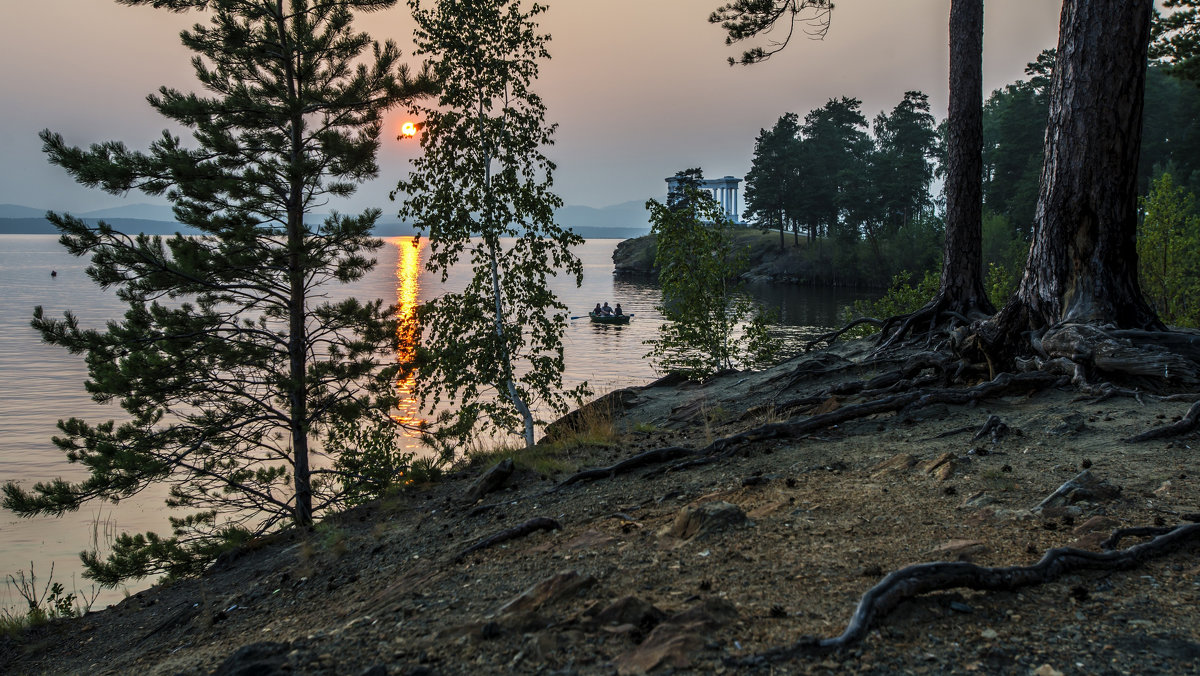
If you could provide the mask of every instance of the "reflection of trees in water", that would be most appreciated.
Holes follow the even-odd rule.
[[[787,335],[819,335],[829,329],[842,326],[841,310],[858,300],[879,298],[880,291],[833,287],[817,287],[792,285],[756,283],[746,285],[745,290],[751,297],[777,312],[780,325],[789,329],[800,329],[785,331]],[[660,291],[656,281],[646,276],[623,275],[614,279],[613,288],[615,296],[622,299],[629,298],[630,302],[622,301],[627,313],[632,311],[634,299],[645,304],[644,312],[659,301]]]

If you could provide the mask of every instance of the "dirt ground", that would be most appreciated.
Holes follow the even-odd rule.
[[[861,596],[890,572],[920,562],[966,560],[985,566],[1030,565],[1049,548],[1067,545],[1094,550],[1115,527],[1174,525],[1200,510],[1195,433],[1171,440],[1129,444],[1123,439],[1178,418],[1189,404],[1126,397],[1091,403],[1069,389],[1051,389],[959,406],[935,405],[868,417],[797,438],[752,442],[722,461],[664,472],[665,463],[551,490],[568,475],[545,477],[518,469],[500,490],[473,502],[465,497],[478,471],[336,516],[310,533],[285,533],[218,562],[204,578],[158,586],[77,620],[60,622],[0,642],[0,672],[8,674],[329,674],[654,673],[1171,674],[1200,673],[1200,549],[1194,543],[1126,571],[1077,571],[1042,585],[997,592],[943,591],[909,600],[874,624],[864,641],[841,653],[746,663],[745,658],[807,637],[840,635]],[[801,356],[766,372],[729,374],[703,384],[661,385],[627,391],[615,419],[619,441],[566,452],[580,468],[605,466],[653,448],[696,447],[768,422],[812,415],[857,403],[855,396],[829,397],[806,409],[782,410],[784,402],[886,371],[885,365],[844,367],[863,354],[843,345],[836,355]],[[459,553],[482,539],[539,516],[558,524],[463,556]],[[1086,468],[1096,489],[1036,511],[1035,507]],[[1007,434],[971,439],[993,414],[1007,425]]]

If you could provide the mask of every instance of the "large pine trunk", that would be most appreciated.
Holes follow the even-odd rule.
[[[966,314],[977,311],[989,314],[994,311],[984,289],[982,273],[981,225],[982,221],[982,102],[983,0],[953,0],[950,11],[950,89],[948,116],[948,160],[946,184],[946,229],[941,284],[938,298],[940,309]]]
[[[1063,324],[1114,325],[1118,328],[1158,329],[1163,327],[1141,294],[1137,275],[1136,228],[1136,183],[1152,0],[1066,0],[1062,9],[1057,62],[1051,83],[1046,148],[1030,253],[1018,291],[995,321],[1002,338]]]

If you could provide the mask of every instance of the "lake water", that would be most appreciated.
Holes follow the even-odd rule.
[[[82,388],[88,373],[81,357],[42,343],[29,323],[34,307],[41,304],[49,317],[71,310],[85,327],[102,327],[105,321],[121,317],[125,309],[112,292],[99,290],[84,273],[88,260],[71,257],[51,235],[0,235],[0,396],[0,481],[16,480],[26,485],[56,477],[80,481],[87,473],[67,463],[50,441],[59,419],[75,416],[94,422],[120,416],[120,407],[96,405]],[[555,289],[574,315],[585,315],[571,323],[565,337],[566,386],[587,380],[597,394],[650,381],[658,375],[643,357],[648,348],[642,343],[654,336],[663,319],[654,309],[660,293],[652,282],[613,278],[612,253],[619,240],[590,240],[576,251],[585,265],[583,286],[564,283]],[[0,509],[0,575],[5,577],[0,607],[19,607],[22,601],[7,585],[7,577],[35,567],[39,580],[46,580],[53,564],[55,578],[69,590],[89,591],[90,582],[82,578],[78,552],[109,541],[118,531],[169,533],[161,491],[148,491],[119,505],[95,504],[60,518],[21,519]],[[363,280],[335,293],[367,298],[383,298],[407,308],[460,285],[460,279],[452,276],[444,286],[423,270],[424,248],[413,247],[411,238],[387,238],[376,269]],[[839,308],[870,294],[841,289],[812,289],[796,287],[757,287],[749,290],[756,298],[777,309],[782,322],[776,331],[792,346],[838,323]],[[591,325],[586,314],[597,302],[621,303],[625,312],[636,316],[628,326]],[[96,607],[119,600],[122,592],[109,590],[97,597]]]

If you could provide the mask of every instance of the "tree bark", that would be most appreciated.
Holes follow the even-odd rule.
[[[287,384],[293,463],[293,481],[295,494],[293,517],[296,526],[305,527],[313,524],[311,473],[309,458],[307,394],[307,349],[305,266],[304,187],[299,170],[303,159],[302,146],[303,116],[296,110],[289,121],[290,161],[289,191],[287,202],[286,243],[288,257],[288,276],[289,284],[288,311],[289,327],[288,332],[289,376]],[[296,101],[299,96],[298,76],[293,61],[289,58],[284,60],[289,100]],[[284,40],[289,35],[282,0],[277,0],[275,10],[279,34]]]
[[[996,310],[986,295],[982,272],[982,101],[983,0],[952,0],[949,19],[950,51],[947,176],[945,184],[946,204],[946,228],[941,279],[938,294],[924,306],[913,313],[886,319],[881,328],[880,349],[886,349],[927,323],[930,333],[942,322],[942,317],[967,318],[992,315]]]
[[[1024,332],[1069,323],[1106,324],[1120,328],[1165,329],[1143,298],[1137,276],[1136,229],[1136,185],[1152,0],[1065,0],[1062,11],[1056,65],[1051,82],[1046,147],[1031,249],[1018,292],[995,320],[1002,341]]]
[[[982,151],[983,139],[982,104],[983,0],[952,0],[949,19],[950,59],[948,125],[948,160],[946,184],[946,235],[939,297],[943,308],[967,315],[973,311],[994,312],[983,285],[982,266]]]

